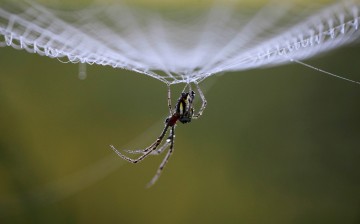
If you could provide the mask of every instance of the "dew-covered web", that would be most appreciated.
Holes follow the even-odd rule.
[[[240,71],[253,68],[296,62],[354,41],[359,38],[359,1],[345,1],[324,5],[307,2],[307,4],[274,3],[250,9],[238,4],[233,5],[216,3],[207,8],[192,10],[187,9],[164,11],[147,10],[121,4],[108,6],[92,5],[77,11],[63,11],[47,8],[32,1],[17,1],[17,3],[5,4],[0,9],[0,46],[9,46],[68,62],[105,65],[130,70],[150,76],[168,84],[199,82],[214,74],[229,71]]]

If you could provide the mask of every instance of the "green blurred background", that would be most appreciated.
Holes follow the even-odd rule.
[[[177,126],[175,151],[161,177],[154,187],[145,190],[145,185],[154,175],[163,157],[151,157],[139,164],[128,164],[116,156],[108,145],[113,144],[120,149],[133,149],[144,148],[154,141],[162,129],[167,113],[166,85],[157,80],[132,72],[100,66],[87,66],[87,77],[84,81],[78,78],[79,64],[62,64],[57,60],[7,48],[0,48],[0,223],[282,223],[360,223],[360,86],[355,84],[331,77],[297,64],[291,64],[273,68],[259,69],[210,77],[201,84],[209,104],[203,116],[189,124]],[[342,48],[306,62],[323,69],[356,80],[360,80],[359,67],[360,47],[356,45]],[[172,88],[174,103],[184,85],[177,85]],[[196,109],[201,104],[197,100]]]

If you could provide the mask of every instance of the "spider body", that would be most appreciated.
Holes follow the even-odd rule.
[[[149,155],[158,155],[162,153],[169,145],[169,149],[165,157],[159,167],[156,174],[147,186],[150,187],[156,182],[172,153],[174,148],[175,129],[177,121],[179,121],[184,124],[191,122],[192,119],[196,119],[200,117],[202,113],[205,108],[207,103],[203,94],[200,88],[196,82],[195,84],[199,94],[202,101],[202,105],[198,113],[194,115],[193,101],[195,97],[195,92],[191,90],[191,84],[188,84],[189,88],[189,92],[182,92],[173,111],[171,104],[171,93],[169,84],[168,86],[168,104],[170,116],[165,120],[165,126],[163,130],[157,140],[148,147],[142,150],[125,150],[128,152],[134,154],[143,154],[136,159],[132,159],[124,155],[117,150],[114,146],[110,145],[116,154],[125,160],[126,160],[132,163],[137,163],[141,161]],[[170,133],[164,144],[157,150],[163,139],[169,128],[170,126]]]
[[[177,121],[179,121],[184,124],[187,123],[191,122],[193,115],[194,110],[192,106],[192,103],[195,96],[195,91],[185,93],[183,92],[178,100],[177,105],[176,103],[175,111],[171,116],[166,119],[165,123],[171,127],[175,125]]]
[[[192,116],[193,118],[194,109],[192,106],[193,101],[195,96],[195,92],[193,91],[189,91],[191,92],[183,93],[182,93],[180,98],[179,99],[175,109],[176,113],[180,114],[179,115],[179,121],[184,124],[184,123],[188,123],[191,122]]]

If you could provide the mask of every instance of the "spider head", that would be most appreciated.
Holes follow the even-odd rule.
[[[178,120],[182,123],[187,123],[191,122],[192,117],[194,112],[194,110],[192,106],[193,100],[195,96],[195,92],[194,91],[190,91],[192,92],[182,93],[181,95],[176,106],[176,112],[179,116]]]

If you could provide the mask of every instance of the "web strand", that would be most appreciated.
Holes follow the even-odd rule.
[[[321,69],[308,64],[298,60],[292,59],[289,60],[291,61],[307,67],[309,68],[320,72],[334,77],[340,79],[350,82],[360,85],[360,82],[350,79],[344,77]]]

